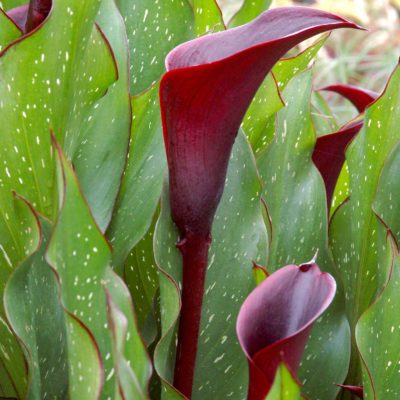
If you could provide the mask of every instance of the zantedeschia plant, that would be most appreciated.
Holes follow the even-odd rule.
[[[0,162],[0,399],[231,399],[268,400],[399,399],[400,392],[399,242],[400,238],[399,177],[400,73],[397,67],[381,95],[340,82],[323,89],[346,97],[360,113],[340,130],[326,134],[318,131],[320,115],[312,113],[312,61],[329,36],[323,35],[303,51],[288,58],[287,53],[305,39],[340,28],[361,29],[355,23],[324,11],[303,7],[269,8],[271,1],[246,0],[231,21],[225,21],[215,0],[30,0],[4,0],[0,2]]]

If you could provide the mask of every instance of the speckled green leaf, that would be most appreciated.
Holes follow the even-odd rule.
[[[256,155],[268,146],[272,141],[275,131],[275,114],[285,105],[280,95],[280,91],[283,91],[290,80],[298,73],[305,70],[311,61],[316,55],[325,42],[328,36],[325,35],[311,46],[296,56],[291,58],[283,59],[276,64],[270,74],[266,78],[252,102],[244,118],[242,126],[249,140]]]
[[[294,379],[284,364],[281,364],[278,368],[276,374],[273,385],[265,400],[301,400],[300,387],[298,383]]]
[[[104,366],[104,378],[103,398],[114,397],[117,391],[114,366],[115,362],[112,348],[111,333],[107,326],[107,320],[106,299],[102,284],[105,282],[107,266],[111,257],[111,253],[107,243],[95,223],[87,205],[83,198],[77,181],[72,169],[57,147],[56,154],[58,161],[58,182],[60,193],[60,209],[57,221],[50,240],[46,256],[48,262],[55,270],[59,278],[62,301],[66,309],[80,320],[88,329],[92,333],[99,348]]]
[[[166,162],[158,99],[158,85],[154,85],[148,92],[132,99],[133,116],[132,129],[132,136],[127,163],[113,217],[107,235],[113,247],[113,267],[121,273],[126,258],[132,249],[148,230],[159,201]]]
[[[229,23],[229,28],[236,27],[245,24],[249,22],[255,18],[264,11],[268,9],[272,2],[272,0],[244,0],[243,4],[237,13],[234,15]]]
[[[340,127],[332,111],[326,101],[318,91],[314,91],[312,97],[312,103],[313,107],[312,112],[312,117],[315,128],[316,134],[318,137],[338,131]]]
[[[107,271],[107,299],[109,323],[113,334],[114,350],[116,361],[116,366],[115,368],[119,386],[123,395],[124,399],[147,399],[147,388],[151,373],[151,365],[136,323],[133,306],[129,291],[125,284],[119,276],[109,268]]]
[[[18,343],[16,338],[8,325],[3,306],[3,296],[6,284],[15,266],[19,264],[35,251],[39,245],[40,235],[38,228],[37,220],[26,203],[15,196],[12,199],[12,209],[17,221],[10,221],[7,214],[2,215],[4,218],[0,226],[1,239],[0,246],[0,251],[2,256],[0,260],[0,294],[1,298],[0,319],[0,364],[3,371],[0,375],[0,392],[3,397],[24,397],[27,389],[27,373],[24,356]],[[8,235],[8,225],[15,222],[15,236]]]
[[[114,64],[107,44],[92,24],[100,2],[93,0],[83,3],[77,0],[71,1],[64,0],[55,2],[52,14],[45,24],[40,29],[8,49],[0,58],[0,74],[2,78],[0,82],[0,117],[3,122],[0,131],[0,137],[2,142],[1,157],[5,165],[0,172],[0,178],[3,183],[1,190],[2,211],[7,211],[10,201],[3,200],[3,195],[8,195],[13,188],[26,197],[38,211],[47,216],[54,216],[52,180],[54,175],[49,133],[51,128],[60,142],[65,144],[68,154],[72,154],[80,137],[79,125],[85,113],[103,94],[116,77]],[[75,46],[73,39],[80,37],[79,46]]]
[[[400,243],[400,209],[399,205],[400,193],[400,181],[399,177],[400,165],[400,143],[397,143],[387,160],[382,170],[376,195],[373,207],[375,211],[390,229],[395,237],[398,243]]]
[[[187,0],[115,0],[124,19],[127,31],[131,60],[130,72],[131,80],[131,94],[135,95],[148,88],[160,78],[165,69],[164,62],[165,57],[172,48],[193,37],[193,9]]]
[[[41,28],[10,47],[0,57],[0,116],[2,123],[0,129],[2,167],[0,171],[0,215],[4,223],[0,224],[1,249],[0,266],[3,286],[7,280],[6,276],[23,259],[17,249],[25,244],[17,240],[19,233],[19,220],[14,208],[11,191],[15,190],[28,199],[37,210],[48,217],[54,217],[56,210],[54,202],[54,161],[50,143],[50,129],[72,153],[80,134],[79,125],[85,113],[104,93],[107,88],[116,78],[115,66],[108,46],[97,29],[92,26],[99,5],[98,1],[59,0],[54,3],[52,15]],[[17,351],[6,336],[0,335],[1,346]],[[12,369],[17,370],[23,368],[16,360]],[[75,40],[78,36],[80,39],[78,47]]]
[[[230,161],[224,193],[215,218],[212,232],[213,240],[209,255],[209,262],[205,287],[193,393],[193,399],[214,398],[244,398],[247,392],[247,374],[246,361],[238,344],[235,332],[235,324],[240,305],[244,299],[255,286],[252,268],[252,261],[265,262],[267,240],[266,231],[261,212],[260,194],[261,189],[252,154],[248,144],[242,132],[237,138]],[[162,328],[164,337],[159,344],[155,356],[155,364],[157,372],[168,381],[172,380],[173,367],[175,348],[174,325],[178,316],[179,299],[176,283],[181,281],[181,257],[175,246],[178,236],[170,215],[168,200],[168,187],[164,191],[161,214],[157,227],[155,241],[156,261],[160,268],[172,278],[160,274]]]
[[[97,226],[83,197],[72,169],[56,145],[56,153],[59,158],[58,169],[58,182],[60,189],[60,210],[57,222],[52,235],[47,252],[47,259],[57,273],[60,284],[62,301],[67,310],[83,323],[91,333],[99,348],[104,369],[104,382],[102,398],[118,398],[119,388],[119,373],[128,374],[124,381],[130,391],[136,384],[138,392],[144,392],[150,375],[149,365],[143,345],[137,331],[133,313],[133,309],[128,289],[108,266],[111,258],[110,248]],[[105,284],[112,297],[112,301],[123,315],[126,320],[126,339],[123,348],[119,345],[114,347],[114,338],[108,326],[109,316],[107,312],[107,302],[104,288]],[[135,384],[129,385],[128,378],[133,380]],[[122,364],[123,370],[119,371]]]
[[[335,274],[328,250],[326,196],[323,181],[311,159],[316,137],[312,126],[310,101],[312,88],[311,71],[308,70],[292,79],[283,93],[287,106],[278,113],[275,140],[259,157],[257,162],[264,186],[263,193],[272,222],[272,240],[267,268],[272,271],[291,263],[297,264],[312,259],[318,249],[318,262],[323,270]],[[335,302],[319,322],[315,325],[302,360],[300,376],[305,386],[304,390],[311,398],[325,400],[334,399],[338,390],[331,382],[341,382],[345,379],[349,358],[350,344],[349,329],[339,293]]]
[[[126,33],[122,18],[113,0],[103,0],[97,17],[97,21],[113,50],[118,69],[118,81],[109,88],[105,96],[93,105],[80,127],[82,134],[82,140],[79,144],[73,156],[73,163],[85,196],[88,201],[97,223],[103,232],[111,219],[112,210],[119,188],[122,174],[125,164],[131,125],[131,104],[129,92],[128,50]]]
[[[4,11],[0,8],[0,51],[6,46],[23,34],[21,32],[19,29],[10,18],[6,15]]]
[[[6,288],[4,300],[8,318],[13,328],[23,345],[28,363],[29,377],[29,387],[27,398],[40,400],[47,397],[52,398],[64,398],[68,393],[68,355],[66,331],[64,312],[59,300],[58,288],[55,275],[44,259],[44,254],[51,228],[48,222],[42,219],[42,242],[39,249],[16,269],[9,280]]]
[[[159,287],[158,269],[155,262],[153,250],[154,232],[155,223],[152,225],[146,234],[133,249],[129,255],[125,263],[125,270],[124,278],[132,295],[139,326],[147,344],[150,344],[155,338],[157,327],[153,308],[156,294]]]
[[[222,13],[216,1],[217,0],[191,0],[191,5],[192,3],[194,13],[195,29],[195,34],[199,36],[211,31],[211,32],[215,32],[220,31],[225,29],[223,20]]]
[[[348,148],[346,155],[350,178],[350,200],[340,207],[333,217],[330,230],[331,242],[333,253],[344,283],[347,311],[353,332],[358,319],[373,301],[386,282],[390,268],[387,253],[386,230],[375,214],[372,208],[381,172],[387,158],[400,138],[398,127],[400,123],[400,68],[397,68],[391,78],[385,91],[381,97],[367,109],[364,118],[364,126],[358,135]],[[360,369],[358,357],[354,350],[349,380],[353,384],[360,384]]]
[[[364,399],[369,400],[397,400],[400,396],[400,388],[399,383],[400,373],[399,369],[400,359],[400,343],[399,339],[400,323],[400,315],[398,311],[398,306],[400,302],[400,260],[398,252],[393,240],[389,237],[392,249],[391,260],[393,264],[390,279],[387,285],[375,303],[368,308],[361,317],[356,327],[356,335],[357,343],[364,365],[363,381],[364,391]]]
[[[67,331],[68,347],[69,374],[70,390],[69,395],[71,400],[90,400],[100,398],[103,381],[103,374],[101,360],[101,355],[92,335],[79,319],[71,314],[67,313],[65,317],[67,325],[66,326]]]

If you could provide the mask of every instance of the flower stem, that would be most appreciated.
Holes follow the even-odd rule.
[[[208,251],[211,243],[210,236],[187,235],[177,246],[182,254],[183,266],[182,293],[182,303],[178,335],[178,341],[175,367],[174,386],[188,398],[191,398],[195,368],[197,349],[201,318],[203,296],[205,279],[208,261]]]

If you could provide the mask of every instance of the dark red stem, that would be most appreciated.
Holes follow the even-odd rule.
[[[180,241],[177,246],[182,254],[183,266],[182,289],[182,303],[178,335],[178,343],[176,357],[174,381],[174,387],[188,398],[191,398],[195,368],[198,340],[200,327],[203,296],[205,279],[208,261],[208,252],[211,241],[210,236],[186,235],[184,239]]]
[[[25,32],[29,32],[39,26],[48,15],[51,9],[52,4],[52,0],[31,0],[29,6],[27,18],[25,28]]]

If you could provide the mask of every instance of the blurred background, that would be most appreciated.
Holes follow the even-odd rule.
[[[350,19],[367,28],[368,32],[348,30],[335,31],[324,47],[320,52],[314,67],[314,87],[318,88],[335,83],[346,83],[381,92],[390,74],[393,70],[400,56],[400,0],[273,0],[271,7],[290,5],[309,6],[329,11]],[[336,95],[327,93],[323,95],[335,112],[339,122],[345,122],[354,116],[351,109]],[[228,21],[241,5],[244,0],[217,0],[223,11],[225,20]]]

